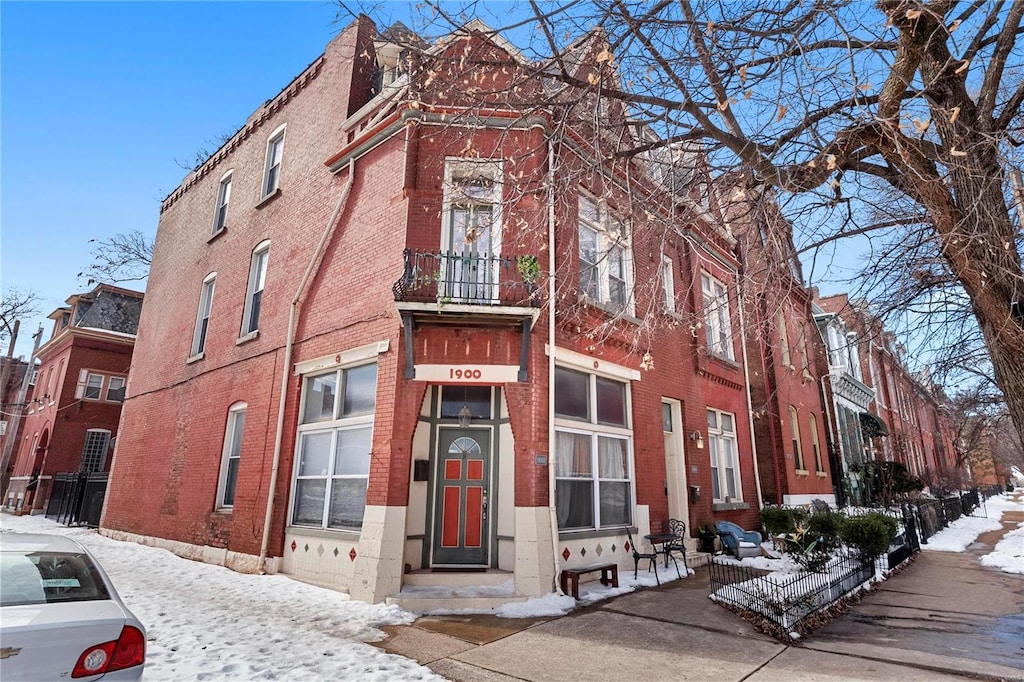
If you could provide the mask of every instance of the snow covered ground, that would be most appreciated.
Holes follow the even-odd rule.
[[[1,532],[46,532],[72,536],[96,555],[128,607],[141,619],[148,629],[147,660],[143,680],[355,680],[378,681],[443,679],[411,660],[384,652],[366,643],[384,638],[379,625],[410,623],[415,617],[397,607],[351,601],[342,593],[311,586],[283,576],[240,575],[227,569],[183,559],[165,550],[105,538],[93,530],[66,528],[39,516],[16,517],[4,513],[0,517]]]
[[[982,508],[986,513],[986,518],[974,517],[962,517],[929,539],[922,549],[934,551],[965,552],[968,546],[974,543],[978,536],[985,532],[1001,528],[1000,519],[1005,511],[1024,512],[1024,495],[1009,495],[1005,493],[988,499]],[[1024,573],[1024,522],[1016,528],[1006,533],[991,551],[981,557],[981,563],[1008,573]]]
[[[374,681],[443,679],[407,658],[387,654],[366,643],[382,639],[381,625],[411,623],[415,616],[398,608],[352,601],[345,594],[301,583],[285,576],[260,576],[239,574],[220,567],[182,559],[165,550],[104,538],[94,530],[66,528],[42,517],[0,515],[0,531],[60,533],[74,537],[97,556],[127,604],[147,626],[149,637],[145,680],[361,680]],[[605,588],[594,582],[581,587],[581,601],[553,594],[500,608],[496,614],[509,618],[562,615],[582,605],[655,584],[655,574],[641,570],[636,580],[629,570],[620,571],[620,588]],[[987,518],[962,518],[928,540],[927,550],[963,552],[981,533],[998,528],[1004,510],[1024,511],[1024,495],[1011,498],[1003,494],[986,502]],[[1007,572],[1024,573],[1024,523],[982,558],[982,563]],[[796,567],[790,561],[755,558],[742,560],[740,564],[792,573]],[[657,567],[661,583],[677,579],[674,568]]]
[[[95,554],[125,602],[148,628],[146,680],[358,680],[362,681],[443,680],[428,669],[404,657],[388,654],[366,643],[385,638],[377,626],[412,623],[416,616],[395,606],[371,605],[349,599],[346,595],[281,576],[244,575],[219,567],[183,559],[165,550],[107,538],[90,529],[67,528],[43,517],[0,514],[0,543],[4,532],[40,532],[70,535]],[[499,608],[495,615],[511,618],[562,615],[583,605],[656,584],[655,573],[641,570],[635,580],[631,571],[620,571],[620,588],[603,587],[597,582],[581,585],[580,601],[556,593]],[[678,579],[674,567],[657,566],[661,583]]]

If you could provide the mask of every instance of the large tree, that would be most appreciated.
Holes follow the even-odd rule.
[[[620,156],[651,156],[660,148],[702,142],[712,167],[742,171],[748,179],[746,191],[757,192],[770,185],[789,198],[785,210],[805,237],[819,247],[841,237],[891,231],[888,244],[903,245],[902,234],[911,234],[931,256],[901,270],[909,305],[919,284],[941,280],[953,286],[973,318],[1018,431],[1024,431],[1024,279],[1021,266],[1020,199],[1012,183],[1018,164],[1016,148],[1022,142],[1023,58],[1019,44],[1024,0],[878,0],[875,4],[853,0],[659,0],[568,0],[555,4],[527,1],[513,8],[503,5],[509,23],[495,28],[520,47],[536,67],[520,69],[520,77],[559,83],[624,101],[634,124],[658,136],[633,135],[634,145],[614,150]],[[469,2],[424,5],[416,28],[424,39],[449,32],[486,7]],[[580,53],[579,36],[599,36],[608,49]],[[580,59],[593,59],[601,69],[581,77]]]

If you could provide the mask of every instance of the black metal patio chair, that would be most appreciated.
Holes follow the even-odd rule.
[[[637,579],[638,573],[638,567],[641,560],[649,560],[649,571],[653,570],[655,574],[657,584],[660,585],[660,580],[657,570],[657,558],[661,555],[658,551],[644,552],[640,552],[636,542],[633,538],[630,530],[627,526],[626,531],[628,540],[634,560],[634,579]]]
[[[676,551],[681,552],[684,566],[687,566],[686,557],[686,526],[685,522],[675,519],[669,519],[667,523],[667,528],[668,532],[674,535],[675,539],[666,545],[665,551],[669,553]]]

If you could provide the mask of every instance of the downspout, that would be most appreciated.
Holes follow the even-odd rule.
[[[264,572],[269,540],[269,535],[274,504],[274,499],[279,470],[288,385],[295,334],[303,294],[310,279],[318,268],[321,258],[349,196],[354,182],[355,157],[349,161],[349,176],[317,247],[300,281],[297,291],[290,304],[284,359],[282,369],[278,411],[272,463],[260,552],[257,565],[260,571]]]
[[[838,451],[838,456],[829,458],[830,471],[836,494],[836,502],[838,507],[846,502],[843,490],[843,485],[845,478],[845,463],[840,445],[836,438],[835,430],[832,419],[833,414],[831,407],[832,398],[834,398],[834,391],[825,392],[825,380],[829,379],[831,385],[831,373],[822,375],[820,381],[822,404],[825,410],[826,421],[828,426],[829,452]],[[834,469],[834,460],[838,460],[841,470],[837,473]],[[826,358],[829,352],[826,348]]]
[[[759,511],[763,506],[763,501],[758,461],[756,441],[754,434],[752,403],[750,395],[750,382],[746,344],[744,341],[741,345],[743,362],[744,378],[746,386],[746,402],[748,413],[748,427],[750,431],[753,466]],[[740,330],[741,340],[746,338],[745,332],[744,309],[741,297],[738,307],[739,311]]]
[[[554,392],[555,374],[555,225],[554,168],[554,145],[549,136],[548,143],[548,181],[547,198],[548,220],[548,344],[549,350],[548,356],[548,471],[549,514],[550,520],[555,592],[563,595],[559,576],[561,570],[558,549],[559,545],[555,489],[556,459],[555,443],[554,412],[555,397]]]

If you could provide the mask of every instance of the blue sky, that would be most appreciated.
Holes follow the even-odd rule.
[[[265,100],[276,93],[321,53],[338,28],[333,23],[337,8],[329,2],[4,2],[0,8],[0,286],[36,290],[42,300],[38,319],[24,320],[16,354],[31,353],[31,335],[40,322],[48,339],[51,322],[44,317],[72,294],[89,288],[75,276],[89,265],[90,240],[138,229],[155,234],[161,199],[177,186],[187,171],[180,166],[221,133],[234,131]]]

